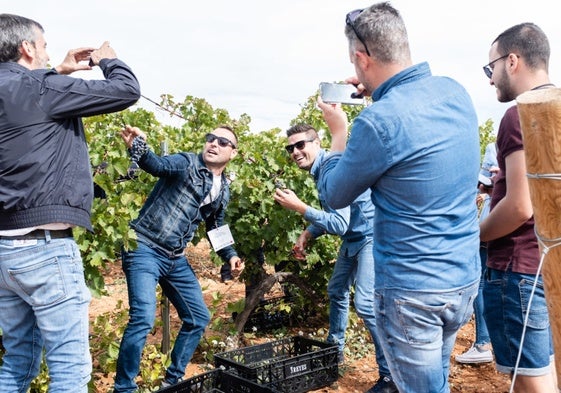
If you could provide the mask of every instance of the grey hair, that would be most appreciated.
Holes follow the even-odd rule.
[[[21,58],[22,54],[20,50],[23,41],[27,41],[34,44],[37,35],[37,31],[44,32],[43,27],[37,22],[28,18],[16,15],[3,13],[5,14],[0,14],[0,62],[16,62]]]
[[[396,63],[405,64],[410,62],[410,50],[407,31],[403,20],[399,12],[387,2],[382,2],[373,5],[363,10],[356,18],[353,24],[354,28],[365,42],[372,57],[383,63]],[[345,30],[345,34],[350,44],[357,45],[361,45],[359,40],[352,27],[347,24]]]

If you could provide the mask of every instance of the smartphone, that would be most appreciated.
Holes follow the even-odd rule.
[[[356,88],[352,84],[338,83],[321,82],[319,86],[320,90],[320,95],[324,103],[338,103],[352,105],[364,105],[364,98],[352,98],[353,93],[356,93]]]

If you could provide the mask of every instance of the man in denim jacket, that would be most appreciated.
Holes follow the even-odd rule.
[[[122,262],[127,281],[130,310],[130,318],[121,341],[114,387],[114,392],[134,392],[138,388],[135,379],[139,371],[141,355],[147,336],[153,326],[156,309],[156,287],[159,283],[163,292],[174,306],[183,323],[175,341],[171,355],[171,364],[167,371],[162,387],[177,383],[184,375],[185,369],[195,350],[210,318],[197,277],[184,254],[184,249],[192,238],[200,222],[205,219],[207,231],[223,226],[225,213],[230,196],[228,181],[223,172],[229,161],[237,155],[237,137],[229,126],[220,126],[206,136],[206,141],[202,153],[180,153],[162,157],[156,155],[147,147],[145,134],[136,127],[127,126],[121,134],[130,151],[131,157],[142,169],[159,178],[138,216],[131,224],[137,235],[138,244],[136,249],[123,251]],[[224,261],[230,263],[236,273],[243,265],[232,246],[228,246],[217,251]]]
[[[388,3],[379,3],[362,10],[356,10],[347,15],[345,32],[349,45],[349,55],[357,76],[346,81],[358,85],[359,90],[372,95],[373,104],[364,109],[354,120],[348,143],[344,153],[327,158],[322,171],[324,175],[320,186],[330,206],[337,209],[347,205],[365,190],[370,189],[376,212],[374,223],[375,294],[377,329],[393,379],[400,391],[410,393],[449,392],[448,378],[451,355],[457,332],[470,318],[480,279],[479,236],[475,187],[465,186],[477,184],[480,152],[477,118],[471,99],[463,87],[450,78],[433,76],[427,63],[412,64],[405,25],[399,13]],[[331,121],[345,115],[341,109],[324,114],[331,129],[339,126]]]

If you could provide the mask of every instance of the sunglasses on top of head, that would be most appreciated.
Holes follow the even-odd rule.
[[[205,136],[205,139],[207,143],[213,143],[216,139],[220,147],[225,147],[230,146],[234,149],[236,149],[237,148],[235,144],[228,139],[224,137],[221,137],[211,133],[207,133]]]
[[[291,154],[293,153],[295,148],[299,150],[302,150],[305,146],[307,142],[311,142],[315,140],[315,138],[312,138],[308,139],[302,140],[290,145],[286,145],[285,148],[288,153]]]
[[[363,9],[357,9],[350,12],[346,15],[346,25],[348,25],[352,29],[355,34],[357,38],[362,44],[363,45],[368,56],[371,56],[368,48],[364,40],[360,34],[359,34],[354,25],[355,22],[358,16],[362,13]]]

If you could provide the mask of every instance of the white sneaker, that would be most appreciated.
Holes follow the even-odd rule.
[[[454,356],[457,363],[469,364],[488,363],[493,361],[493,355],[491,350],[480,349],[474,345],[468,350],[463,354]]]
[[[163,389],[171,386],[175,384],[170,383],[165,380],[163,380],[160,386],[160,389]],[[179,378],[176,384],[182,382],[183,380],[183,378]]]

